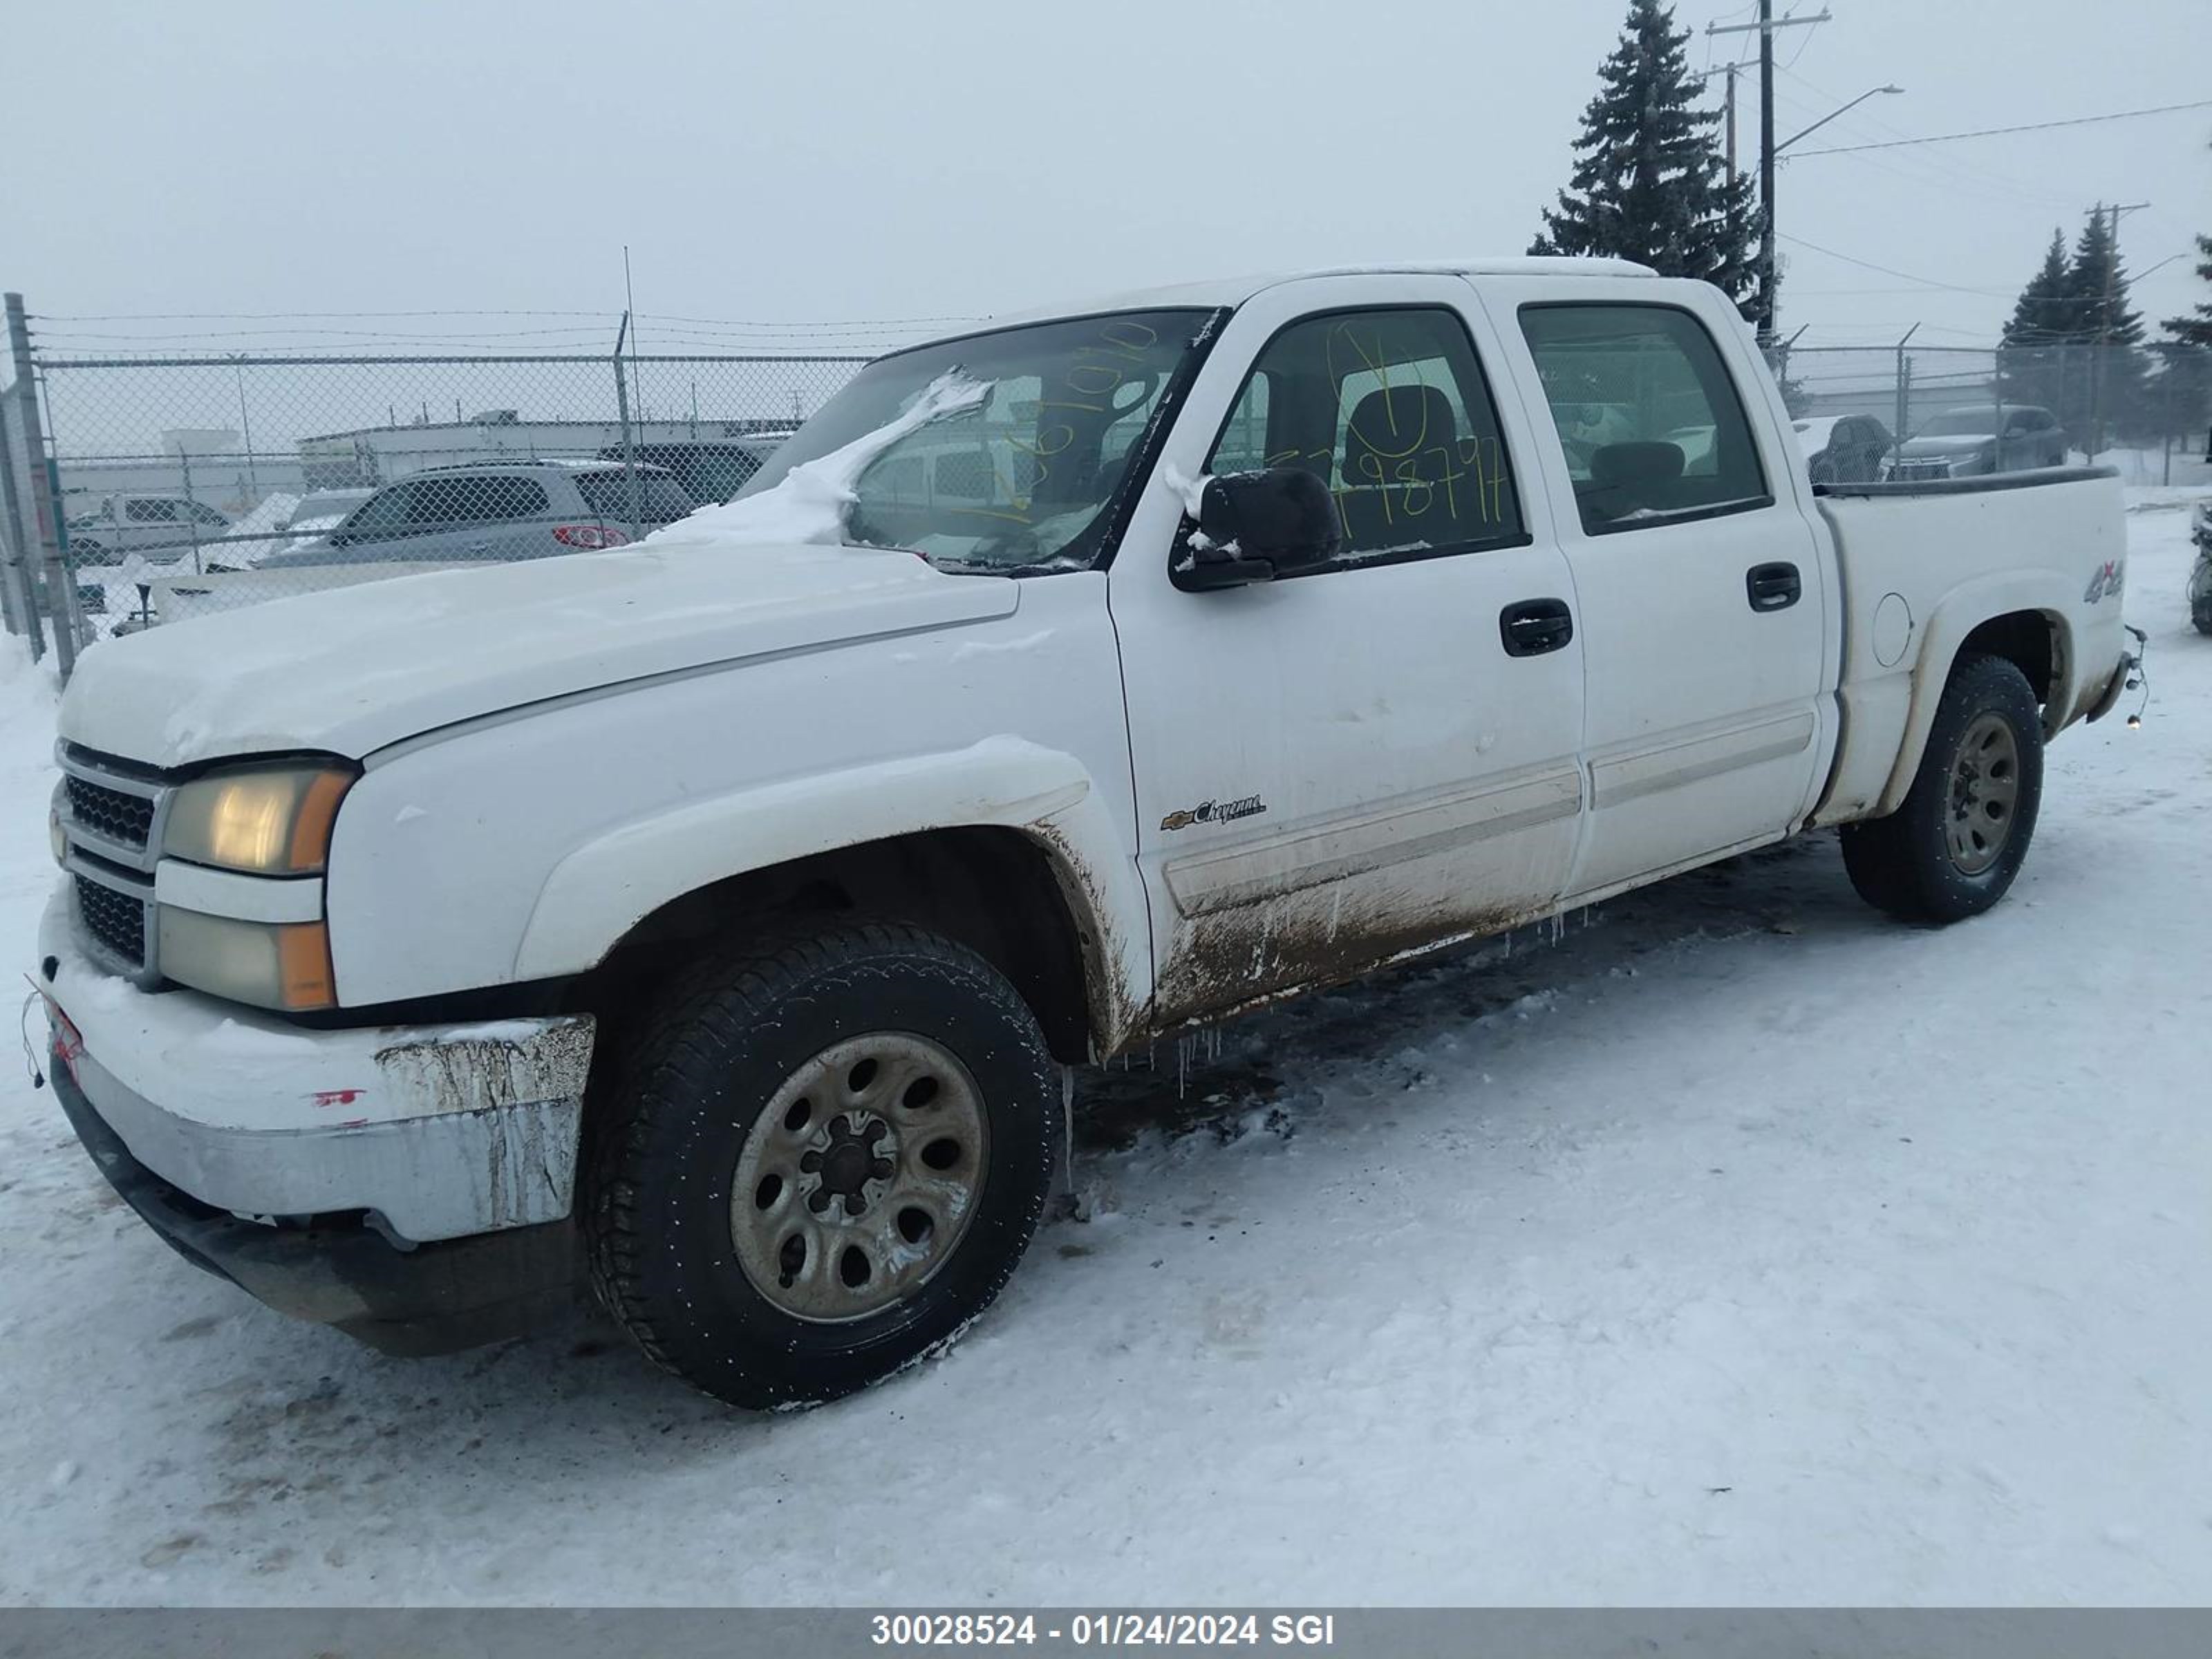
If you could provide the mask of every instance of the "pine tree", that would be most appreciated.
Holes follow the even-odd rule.
[[[2128,285],[2112,218],[2101,211],[2092,211],[2075,246],[2067,276],[2075,320],[2074,337],[2082,343],[2087,370],[2077,412],[2062,411],[2078,446],[2092,455],[2106,447],[2114,431],[2141,431],[2147,413],[2146,368],[2142,351],[2143,328],[2142,318],[2128,303]]]
[[[2078,323],[2067,252],[2062,230],[2054,228],[2043,264],[2022,291],[2002,336],[2006,346],[2037,345],[2075,338]]]
[[[2212,301],[2206,301],[2197,306],[2193,315],[2168,319],[2163,326],[2180,343],[2212,350]],[[2212,236],[2199,235],[2196,240],[2198,250],[2204,257],[2196,266],[2198,276],[2209,283],[2212,283]]]
[[[1717,284],[1753,318],[1757,219],[1747,178],[1729,179],[1717,138],[1718,113],[1696,107],[1685,51],[1688,33],[1674,29],[1671,9],[1661,0],[1632,0],[1622,38],[1601,68],[1601,88],[1585,112],[1569,189],[1559,192],[1558,210],[1544,210],[1545,228],[1530,246],[1531,253],[1607,255],[1638,260],[1667,275],[1700,278]]]
[[[2212,300],[2199,303],[2192,316],[2170,319],[2164,325],[2165,331],[2174,337],[2177,343],[2212,350]],[[2205,257],[2196,266],[2197,275],[2208,283],[2212,283],[2212,235],[2199,235],[2196,239],[2198,252]]]
[[[1998,362],[2002,400],[2038,405],[2057,410],[2063,422],[2069,418],[2066,404],[2083,399],[2066,395],[2069,359],[2079,356],[2080,317],[2063,232],[2055,227],[2042,265],[2021,292],[2003,332]],[[2080,367],[2074,368],[2084,396],[2087,383]]]

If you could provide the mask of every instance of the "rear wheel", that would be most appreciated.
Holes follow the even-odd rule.
[[[910,927],[854,923],[726,957],[697,970],[635,1042],[595,1134],[584,1207],[594,1282],[602,1298],[656,1362],[705,1391],[738,1406],[762,1407],[830,1400],[886,1376],[954,1336],[994,1298],[1028,1246],[1053,1176],[1060,1103],[1053,1065],[1033,1016],[1003,976],[965,948]]]
[[[1985,911],[2007,892],[2026,857],[2039,805],[2043,765],[2040,716],[2033,691],[2015,664],[1999,657],[1975,656],[1957,664],[1946,687],[1912,787],[1898,811],[1888,817],[1846,825],[1841,834],[1846,869],[1857,892],[1878,908],[1908,920],[1950,923]]]

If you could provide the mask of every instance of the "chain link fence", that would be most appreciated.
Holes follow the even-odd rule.
[[[64,656],[113,635],[281,597],[435,568],[519,561],[620,546],[738,491],[790,432],[858,371],[864,356],[781,354],[736,356],[32,356],[27,384],[8,393],[1,441],[22,486],[4,506],[10,545],[23,544],[26,569],[10,586],[9,617],[33,607],[48,619]],[[34,501],[27,482],[43,459],[48,490]],[[35,410],[39,433],[27,437],[24,417]]]
[[[1768,355],[1802,436],[1837,450],[1826,469],[1814,449],[1814,475],[1843,481],[1963,476],[2091,460],[2114,466],[2128,483],[2203,483],[2212,443],[2212,350],[2174,345],[2128,347],[2077,342],[1980,348],[1923,346],[1908,339],[1891,347],[1775,347]]]
[[[0,370],[0,613],[9,629],[56,648],[66,672],[76,651],[117,634],[284,596],[432,568],[549,556],[620,545],[739,489],[787,434],[854,374],[865,358],[848,355],[65,356],[35,352],[19,299],[9,298],[9,353]],[[1891,347],[1776,347],[1770,356],[1818,481],[1936,477],[2094,460],[2117,465],[2130,483],[2212,482],[2212,352],[2174,347],[2112,347],[2075,342],[1990,349],[1923,346],[1909,337]],[[1581,396],[1650,400],[1646,364],[1592,361]],[[1685,422],[1704,404],[1684,388]]]

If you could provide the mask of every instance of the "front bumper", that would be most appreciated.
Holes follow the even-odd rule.
[[[79,948],[67,891],[51,902],[41,926],[35,986],[68,1026],[63,1048],[77,1086],[140,1164],[209,1206],[252,1218],[361,1211],[406,1243],[428,1243],[562,1219],[568,1216],[595,1024],[589,1015],[507,1020],[488,1024],[314,1030],[186,990],[149,993],[103,970]]]
[[[77,946],[66,891],[47,908],[34,981],[50,1010],[53,1083],[75,1128],[118,1194],[180,1253],[285,1312],[338,1327],[391,1352],[428,1352],[496,1338],[567,1297],[577,1275],[571,1214],[582,1105],[596,1027],[588,1015],[491,1023],[314,1030],[184,990],[151,994],[101,970]]]
[[[518,1228],[402,1251],[358,1219],[301,1226],[264,1225],[204,1205],[148,1170],[100,1117],[57,1048],[51,1078],[70,1124],[112,1187],[161,1238],[193,1265],[228,1280],[270,1307],[297,1318],[330,1325],[383,1352],[409,1357],[446,1352],[524,1334],[546,1322],[572,1304],[582,1276],[576,1232],[567,1221]]]

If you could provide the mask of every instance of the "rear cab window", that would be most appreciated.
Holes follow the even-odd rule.
[[[1740,392],[1705,325],[1688,311],[1665,305],[1565,302],[1523,306],[1518,317],[1559,437],[1585,534],[1606,534],[1768,507],[1774,502]]]

